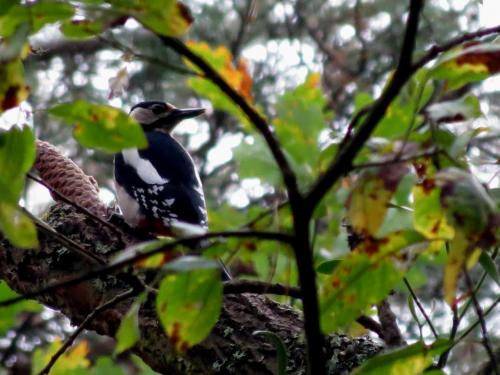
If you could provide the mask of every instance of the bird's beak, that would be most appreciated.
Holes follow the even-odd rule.
[[[191,108],[181,109],[177,108],[170,112],[168,116],[169,120],[171,120],[176,123],[177,123],[183,120],[196,117],[204,113],[206,109],[202,108]]]

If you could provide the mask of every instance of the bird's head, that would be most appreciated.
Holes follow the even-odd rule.
[[[160,130],[170,133],[178,123],[186,119],[198,116],[204,113],[206,109],[200,108],[187,108],[183,109],[177,108],[171,104],[165,102],[155,101],[147,101],[136,104],[130,109],[130,116],[140,123],[145,131]]]

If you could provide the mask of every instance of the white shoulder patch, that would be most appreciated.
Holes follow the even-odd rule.
[[[122,151],[123,158],[125,163],[133,167],[136,171],[140,178],[145,182],[149,184],[166,184],[169,180],[165,178],[162,178],[151,162],[149,160],[141,158],[137,149],[135,148],[130,148]]]

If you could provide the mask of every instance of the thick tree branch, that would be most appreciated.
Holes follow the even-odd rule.
[[[153,298],[140,309],[140,328],[142,337],[133,350],[156,370],[162,373],[181,374],[229,374],[232,368],[238,368],[240,374],[274,374],[277,368],[277,358],[274,348],[259,337],[252,336],[252,331],[263,330],[274,332],[285,342],[290,356],[289,373],[297,374],[303,371],[306,363],[305,346],[301,338],[302,322],[297,313],[284,305],[278,305],[263,297],[246,293],[234,295],[226,295],[222,315],[212,334],[202,343],[187,351],[181,358],[173,351],[171,342],[165,335],[156,315]],[[13,289],[28,296],[38,290],[57,281],[62,285],[65,280],[70,280],[76,272],[84,271],[88,277],[95,266],[82,259],[76,259],[63,247],[49,237],[40,234],[41,249],[35,251],[17,250],[4,241],[0,241],[0,278],[5,279]],[[94,273],[96,280],[91,282],[82,279],[64,287],[53,288],[51,293],[38,294],[36,299],[50,307],[60,310],[76,325],[80,325],[96,308],[131,288],[124,280],[128,273],[108,269],[107,273],[98,275]],[[85,246],[91,244],[97,253],[102,255],[112,253],[119,244],[116,234],[108,228],[104,228],[66,204],[59,203],[51,209],[46,221],[58,231],[64,228],[66,235]],[[344,336],[329,336],[323,349],[332,360],[331,374],[338,374],[350,371],[368,356],[380,351],[380,347],[365,339],[350,339]],[[124,314],[128,311],[132,298],[97,314],[87,328],[113,337]]]

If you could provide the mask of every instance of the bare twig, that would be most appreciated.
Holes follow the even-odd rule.
[[[49,373],[51,369],[56,362],[66,351],[72,345],[74,341],[83,330],[102,312],[135,295],[139,292],[134,289],[130,289],[118,295],[94,309],[68,338],[64,343],[50,359],[46,366],[37,374],[42,375],[50,374]]]
[[[415,292],[409,282],[406,276],[403,280],[406,286],[419,310],[424,317],[425,320],[431,331],[436,339],[438,338],[438,334],[431,320],[427,314],[424,308]]]
[[[244,12],[238,12],[240,17],[240,26],[237,35],[235,39],[231,44],[231,51],[234,58],[237,58],[240,52],[241,45],[245,35],[249,23],[252,18],[254,12],[256,7],[256,0],[247,0],[246,6]]]
[[[369,162],[361,164],[354,164],[351,169],[360,169],[376,167],[381,167],[392,164],[404,163],[418,159],[428,157],[432,157],[441,152],[438,150],[430,150],[432,151],[427,151],[407,156],[383,161]]]
[[[98,39],[106,44],[138,59],[144,61],[166,68],[170,71],[180,74],[185,75],[198,76],[202,76],[202,74],[178,65],[172,64],[160,59],[153,56],[149,56],[138,52],[132,48],[122,43],[116,39],[111,36],[106,37],[102,36],[99,36]]]
[[[457,308],[458,307],[454,306],[452,308],[453,317],[452,322],[452,326],[451,331],[449,336],[449,340],[452,341],[455,339],[461,321],[458,315]],[[451,352],[452,347],[451,347],[441,354],[438,360],[437,367],[441,369],[445,367],[448,359]]]
[[[471,333],[477,326],[481,324],[480,319],[478,319],[472,324],[453,342],[452,346],[455,346]],[[497,298],[488,309],[485,310],[483,314],[483,318],[487,316],[497,307],[500,302],[500,297],[497,297]]]
[[[499,375],[499,368],[497,363],[495,354],[491,346],[484,317],[484,313],[478,301],[474,290],[474,286],[469,274],[466,268],[464,266],[464,272],[466,284],[468,289],[471,294],[471,299],[475,309],[481,329],[482,335],[482,343],[490,359],[490,363],[494,365],[492,367],[495,374]]]

